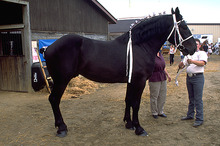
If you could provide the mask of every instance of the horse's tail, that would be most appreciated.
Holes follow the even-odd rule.
[[[44,52],[45,54],[47,47],[42,47],[39,52],[43,55],[43,58],[45,58]]]

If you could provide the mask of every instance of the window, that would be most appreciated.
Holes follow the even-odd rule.
[[[19,30],[10,30],[6,31],[0,31],[0,56],[19,56],[23,55],[22,46],[21,31]]]
[[[22,5],[14,3],[8,2],[0,1],[0,25],[6,25],[17,24],[21,24],[23,23],[22,6]]]

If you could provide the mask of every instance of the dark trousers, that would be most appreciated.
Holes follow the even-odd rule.
[[[174,62],[174,54],[170,54],[170,64],[171,66]]]
[[[193,119],[195,112],[195,108],[196,110],[196,121],[203,121],[203,102],[202,98],[203,94],[204,80],[204,75],[202,74],[198,74],[200,75],[193,76],[191,77],[187,76],[187,87],[189,99],[189,103],[188,108],[187,117],[192,117]]]

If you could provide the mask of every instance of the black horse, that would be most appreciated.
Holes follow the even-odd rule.
[[[127,45],[129,40],[129,31],[112,41],[101,41],[89,39],[78,35],[67,35],[62,37],[56,41],[50,46],[46,50],[42,51],[44,53],[48,70],[54,82],[53,88],[49,98],[53,111],[55,119],[55,126],[58,127],[57,136],[62,137],[66,136],[67,132],[67,127],[62,117],[59,106],[61,98],[67,85],[71,79],[79,75],[80,74],[89,79],[97,82],[114,83],[127,83],[127,90],[125,99],[126,105],[124,119],[126,129],[133,129],[137,135],[147,135],[147,133],[141,126],[138,119],[138,113],[142,94],[146,81],[151,75],[154,67],[155,57],[157,53],[166,40],[177,46],[185,55],[195,53],[196,45],[191,33],[181,15],[177,7],[175,11],[172,9],[172,15],[161,15],[145,19],[131,29],[132,36],[133,58],[133,65],[131,82],[128,83],[128,77],[126,74]],[[132,107],[133,112],[132,119],[130,111]],[[130,63],[127,67],[131,67]]]

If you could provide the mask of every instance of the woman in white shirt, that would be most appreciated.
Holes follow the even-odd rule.
[[[176,49],[175,51],[174,45],[171,45],[170,48],[169,52],[170,56],[170,67],[174,62],[174,56]]]
[[[197,46],[197,50],[193,55],[189,55],[185,57],[183,61],[179,64],[179,67],[182,68],[185,66],[187,66],[186,72],[187,74],[187,79],[186,81],[189,99],[189,102],[187,116],[182,118],[181,120],[189,120],[194,119],[195,111],[196,108],[196,119],[193,126],[196,127],[197,127],[203,124],[203,99],[202,101],[204,82],[204,66],[206,65],[207,61],[207,55],[205,51],[200,51],[200,49],[201,45],[199,40],[195,38]]]

